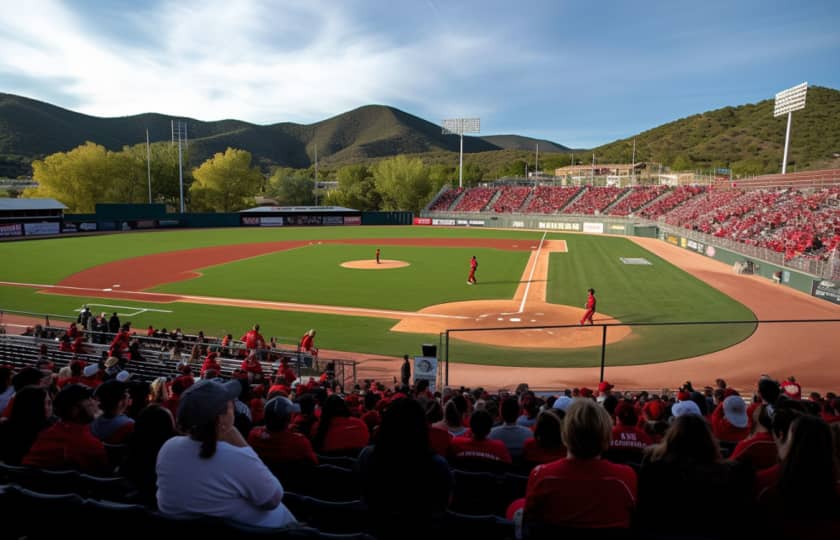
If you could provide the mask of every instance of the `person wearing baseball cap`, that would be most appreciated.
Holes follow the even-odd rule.
[[[159,453],[156,470],[158,478],[157,502],[160,512],[175,517],[209,516],[230,519],[260,527],[282,527],[296,522],[294,516],[281,502],[284,491],[282,486],[244,439],[234,425],[234,402],[242,391],[239,381],[218,382],[214,380],[201,380],[183,392],[178,406],[177,423],[186,435],[171,438],[162,447]]]
[[[44,468],[74,469],[91,474],[101,474],[109,472],[108,460],[103,443],[91,434],[90,424],[99,413],[99,408],[92,396],[92,388],[79,384],[68,384],[59,392],[53,402],[53,410],[60,420],[40,433],[22,462],[23,465]]]
[[[749,436],[749,425],[746,405],[743,399],[737,395],[730,395],[721,402],[712,414],[712,428],[715,435],[720,441],[729,442],[739,442]]]
[[[293,415],[300,413],[300,406],[283,396],[276,396],[266,402],[264,407],[265,421],[265,426],[254,427],[249,434],[248,442],[264,462],[270,466],[295,463],[297,464],[306,463],[317,466],[318,460],[310,442],[304,435],[290,431],[288,427]]]

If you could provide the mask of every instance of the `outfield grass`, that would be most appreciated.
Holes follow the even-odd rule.
[[[87,268],[117,260],[157,253],[190,249],[203,247],[277,241],[370,238],[492,238],[539,239],[540,233],[526,231],[470,229],[446,229],[426,227],[392,226],[368,227],[350,227],[270,228],[195,229],[185,230],[122,233],[65,238],[0,242],[0,260],[7,262],[0,266],[0,280],[5,281],[54,284],[71,275]],[[371,256],[369,247],[366,259]]]
[[[465,300],[512,297],[527,260],[528,253],[489,249],[435,248],[388,246],[383,253],[384,258],[407,260],[412,266],[388,271],[349,270],[338,266],[342,260],[371,259],[371,246],[318,244],[205,269],[201,278],[165,285],[158,290],[190,294],[379,308],[414,310],[433,304]],[[548,302],[583,307],[588,286],[598,289],[598,309],[626,322],[754,320],[753,314],[742,305],[624,238],[554,233],[547,238],[567,240],[570,252],[551,256],[548,283]],[[0,280],[51,284],[86,268],[121,258],[204,246],[303,239],[433,237],[537,239],[543,234],[531,231],[394,227],[334,228],[188,230],[0,243],[0,258],[10,263],[0,266]],[[269,335],[285,337],[292,343],[308,328],[318,328],[318,345],[325,348],[392,355],[418,351],[420,342],[437,342],[437,336],[389,332],[395,320],[186,304],[156,304],[39,294],[32,290],[0,286],[0,309],[70,314],[83,303],[153,307],[174,313],[143,313],[131,319],[135,326],[179,326],[187,331],[203,330],[210,335],[231,332],[237,337],[258,321]],[[730,326],[634,328],[631,338],[607,347],[607,365],[653,363],[716,351],[743,340],[754,331],[754,325]],[[450,344],[452,361],[499,365],[538,366],[592,366],[600,363],[600,347],[567,350],[523,350],[481,346],[453,340]],[[480,259],[479,287],[465,287],[467,262],[473,253]],[[652,266],[623,265],[618,257],[644,257]]]
[[[353,260],[371,260],[372,246],[357,245],[316,244],[304,247],[246,259],[201,270],[202,276],[185,282],[171,283],[154,289],[162,292],[313,304],[321,304],[416,311],[431,305],[456,301],[512,298],[528,260],[529,252],[474,248],[386,246],[383,257],[409,262],[411,266],[387,270],[350,269],[339,266],[343,262]],[[465,284],[471,255],[476,255],[480,263],[481,287],[471,287]]]
[[[553,253],[550,258],[547,300],[551,303],[580,306],[582,315],[588,287],[596,289],[597,309],[625,323],[647,323],[755,320],[754,314],[744,306],[710,286],[625,238],[578,235],[566,235],[569,253]],[[607,346],[606,361],[608,365],[647,364],[690,357],[723,349],[748,338],[755,330],[755,324],[735,325],[659,326],[635,326],[631,337]],[[600,364],[600,346],[588,348],[522,352],[526,365],[537,366],[580,367]],[[451,357],[461,362],[503,365],[509,363],[510,350],[493,350],[453,340],[449,343]],[[624,265],[619,258],[645,258],[652,265]],[[582,330],[574,327],[554,332],[573,332]],[[518,334],[511,332],[511,340],[515,340]]]

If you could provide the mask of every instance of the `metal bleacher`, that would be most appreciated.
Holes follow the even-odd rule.
[[[7,332],[6,328],[0,327],[0,362],[19,369],[27,366],[36,367],[39,361],[47,360],[53,363],[56,371],[77,359],[89,364],[100,362],[107,358],[108,351],[115,334],[103,333],[101,343],[84,342],[85,354],[60,351],[58,337],[68,328],[45,325],[37,328],[39,335],[21,335]],[[132,375],[132,380],[149,382],[157,378],[178,375],[178,364],[188,361],[192,347],[199,342],[199,336],[185,335],[179,340],[183,345],[182,353],[172,359],[169,350],[176,340],[138,335],[131,335],[140,342],[141,361],[129,361],[125,368]],[[298,377],[319,376],[321,368],[333,361],[337,381],[345,387],[352,387],[356,381],[356,361],[323,358],[317,359],[288,346],[268,350],[261,363],[265,375],[270,376],[275,373],[281,357],[287,358],[291,367],[296,371]],[[217,359],[222,368],[221,377],[230,377],[242,364],[245,348],[243,342],[234,342],[228,347],[221,347],[220,339],[204,337],[200,344],[209,351],[216,351],[220,353]],[[206,355],[206,352],[190,364],[196,377]],[[46,344],[46,352],[42,355],[41,346]],[[97,334],[85,331],[86,336]]]

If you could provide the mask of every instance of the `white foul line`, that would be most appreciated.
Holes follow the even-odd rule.
[[[521,304],[517,313],[523,313],[527,299],[530,287],[539,259],[539,257],[547,232],[544,232],[539,244],[536,254],[534,262],[526,286]]]
[[[141,298],[145,296],[173,296],[175,301],[201,304],[203,300],[216,305],[224,305],[223,302],[227,302],[234,306],[241,307],[248,306],[265,309],[272,309],[285,311],[320,312],[341,312],[353,316],[375,316],[379,315],[389,318],[399,319],[412,317],[442,319],[456,319],[465,320],[474,318],[466,316],[392,310],[343,306],[336,306],[313,304],[305,304],[247,299],[233,299],[221,297],[215,297],[188,295],[183,295],[176,293],[159,293],[139,291],[121,290],[118,294],[130,294]],[[75,291],[92,293],[94,295],[98,292],[109,291],[106,289],[56,285],[0,281],[0,285],[19,286],[47,289],[67,289]],[[138,307],[134,309],[146,309]],[[364,315],[370,313],[376,315]]]

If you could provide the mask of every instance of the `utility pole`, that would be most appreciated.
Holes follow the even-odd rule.
[[[147,170],[148,186],[148,190],[149,204],[152,204],[151,178],[150,165],[150,151],[149,132],[146,128],[146,135],[147,157]]]
[[[314,188],[315,202],[315,206],[318,206],[318,164],[317,143],[315,146],[315,166],[314,170],[315,180]]]

